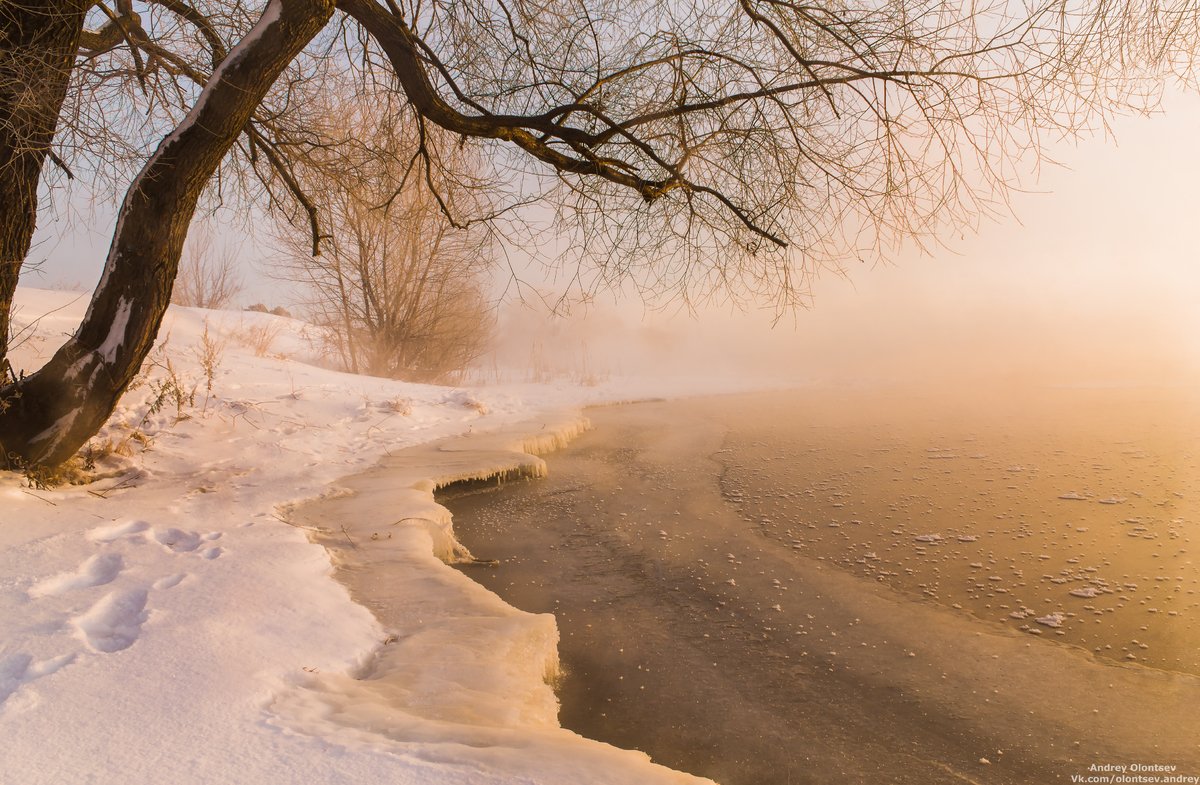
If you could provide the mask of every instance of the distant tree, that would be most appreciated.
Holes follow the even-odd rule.
[[[217,245],[212,231],[207,228],[190,232],[185,244],[177,276],[172,291],[171,302],[179,305],[211,309],[225,309],[242,290],[242,280],[238,269],[236,249],[228,245]]]
[[[0,385],[0,444],[9,462],[53,464],[66,459],[103,424],[150,349],[168,303],[188,227],[206,188],[220,199],[236,190],[303,217],[319,247],[321,204],[295,174],[309,151],[327,144],[303,123],[312,95],[334,91],[403,108],[395,117],[417,141],[410,167],[457,227],[494,215],[456,215],[436,189],[437,154],[426,142],[436,126],[510,174],[489,211],[501,213],[536,198],[553,206],[573,256],[558,257],[598,285],[633,280],[646,292],[686,298],[718,289],[792,303],[814,269],[908,238],[971,224],[1011,186],[1047,138],[1091,128],[1116,107],[1142,104],[1149,78],[1189,70],[1198,36],[1196,0],[1039,0],[981,5],[950,0],[882,0],[860,4],[774,0],[586,0],[566,5],[527,0],[117,0],[11,0],[0,4],[0,363],[4,368],[12,293],[33,232],[47,160],[68,175],[133,170],[101,280],[81,326],[40,371]],[[106,170],[110,156],[126,165]]]
[[[428,182],[410,176],[409,162],[418,154],[416,139],[386,132],[378,106],[352,106],[329,110],[339,129],[323,133],[328,139],[346,138],[309,154],[304,189],[321,195],[327,229],[320,256],[314,256],[304,235],[285,222],[276,236],[283,250],[277,268],[280,276],[303,289],[308,320],[324,329],[329,345],[344,367],[352,372],[423,382],[441,382],[457,377],[482,352],[494,319],[484,289],[494,264],[490,232],[484,224],[455,228],[443,207],[455,214],[481,213],[486,195],[469,174],[475,168],[444,134],[432,128],[424,144],[438,149],[447,168],[431,175]],[[354,142],[367,137],[372,139],[372,150]]]

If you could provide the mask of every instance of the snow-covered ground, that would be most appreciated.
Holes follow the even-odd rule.
[[[457,389],[346,375],[304,362],[314,354],[304,323],[266,314],[171,308],[142,384],[130,393],[95,443],[96,481],[39,490],[18,474],[0,474],[0,783],[204,783],[683,783],[696,779],[649,764],[643,756],[592,742],[556,727],[552,705],[530,712],[516,704],[529,696],[515,683],[504,729],[464,733],[403,702],[455,687],[416,682],[434,673],[475,668],[479,642],[445,633],[445,646],[391,647],[409,662],[391,663],[393,673],[410,674],[390,702],[355,698],[355,679],[377,658],[390,633],[335,580],[328,551],[278,514],[286,504],[321,496],[335,479],[364,470],[398,449],[457,434],[496,430],[591,403],[734,389],[729,382],[613,380],[590,388],[569,382]],[[15,367],[36,368],[77,324],[89,299],[76,293],[21,289],[17,299]],[[396,579],[410,593],[413,607],[437,607],[452,617],[445,587],[467,579],[433,558],[415,558]],[[499,599],[472,583],[464,597],[508,614]],[[528,668],[527,680],[539,681],[545,673]]]

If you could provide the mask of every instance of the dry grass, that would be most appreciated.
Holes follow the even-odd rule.
[[[282,331],[282,325],[277,323],[264,324],[245,326],[237,333],[233,337],[238,343],[253,351],[256,357],[265,357],[270,354],[272,345]]]
[[[225,340],[214,338],[210,332],[207,319],[199,342],[193,351],[203,371],[205,384],[205,396],[204,411],[207,411],[208,404],[213,394],[215,377],[221,361],[225,347]]]
[[[381,406],[386,410],[404,416],[411,416],[413,409],[411,400],[404,398],[396,398],[387,401]]]

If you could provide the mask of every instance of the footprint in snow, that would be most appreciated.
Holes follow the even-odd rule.
[[[64,573],[41,581],[30,588],[29,597],[58,596],[73,590],[104,585],[113,581],[125,566],[120,553],[102,553],[94,555],[83,562],[74,572]]]
[[[99,653],[114,653],[129,648],[138,640],[149,615],[147,605],[150,590],[167,590],[175,587],[188,577],[188,573],[180,572],[161,577],[148,586],[111,591],[97,601],[87,610],[70,620],[90,650]],[[172,554],[194,553],[208,560],[220,558],[224,549],[211,543],[222,538],[222,532],[201,533],[174,528],[156,529],[144,520],[119,520],[89,530],[85,536],[94,543],[105,545],[122,540],[154,541]],[[73,571],[59,574],[36,583],[27,592],[31,598],[62,595],[75,590],[106,585],[113,582],[125,568],[124,557],[119,553],[105,551],[89,557]],[[30,655],[16,654],[0,659],[0,704],[4,704],[25,682],[53,672],[73,661],[77,655],[68,654],[35,663]]]
[[[111,653],[123,650],[133,645],[140,636],[142,624],[147,620],[146,604],[148,593],[145,589],[129,589],[109,593],[83,614],[72,620],[90,648],[97,652]]]
[[[205,548],[200,550],[201,546],[221,538],[222,532],[210,532],[202,535],[194,531],[186,531],[175,528],[153,531],[153,539],[168,550],[175,553],[189,553],[199,551],[199,555],[208,560],[212,560],[219,557],[223,552],[222,548],[215,546]]]
[[[0,659],[0,704],[4,703],[25,681],[25,676],[32,661],[32,657],[28,654],[20,653]]]
[[[156,530],[153,534],[153,538],[161,545],[170,551],[178,553],[195,551],[201,545],[201,538],[199,534],[193,531],[186,531],[176,528],[170,528],[161,530]]]
[[[152,588],[156,590],[163,590],[173,588],[181,582],[187,577],[187,573],[176,573],[159,579],[152,584]]]
[[[145,532],[151,526],[146,521],[138,520],[122,521],[93,528],[87,533],[87,537],[94,542],[106,543]]]
[[[35,662],[30,654],[18,653],[0,659],[0,707],[24,685],[43,677],[54,673],[74,661],[75,654],[66,654]]]

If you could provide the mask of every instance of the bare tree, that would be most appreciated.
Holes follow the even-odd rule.
[[[26,254],[45,162],[57,140],[88,138],[88,119],[59,125],[89,98],[72,88],[96,77],[123,88],[122,98],[182,109],[161,110],[147,126],[159,142],[126,148],[144,161],[125,195],[104,275],[81,327],[41,371],[0,388],[0,442],[11,461],[55,463],[66,458],[103,423],[151,346],[170,293],[188,224],[207,186],[243,175],[271,205],[305,218],[316,249],[322,236],[319,199],[305,191],[296,170],[308,148],[325,144],[296,121],[313,91],[353,89],[364,102],[387,96],[417,143],[409,166],[454,226],[503,217],[531,199],[550,200],[572,245],[582,286],[634,280],[644,291],[687,298],[713,291],[742,293],[791,304],[815,269],[949,227],[970,225],[1002,199],[1048,138],[1090,129],[1115,109],[1153,105],[1156,80],[1166,73],[1190,74],[1200,17],[1194,0],[1032,0],[1028,3],[963,4],[953,0],[886,0],[865,4],[779,0],[583,0],[570,6],[523,0],[270,0],[252,11],[235,0],[115,0],[13,0],[0,6],[0,166],[9,195],[0,201],[0,225],[16,227],[0,239],[3,282]],[[509,174],[485,215],[458,213],[438,187],[439,153],[428,143],[436,126]],[[0,318],[5,319],[12,295],[6,282],[0,289]],[[109,138],[129,143],[129,129],[105,127]]]
[[[242,290],[242,280],[237,268],[237,249],[225,243],[218,244],[212,230],[208,226],[190,231],[184,247],[178,272],[172,292],[171,302],[179,305],[211,309],[225,309]]]
[[[202,191],[279,76],[328,21],[333,9],[321,0],[272,0],[265,13],[239,44],[223,58],[190,112],[161,142],[135,178],[120,208],[117,226],[101,280],[79,329],[38,372],[0,387],[0,443],[9,463],[61,463],[102,426],[149,352],[167,306],[186,232]],[[73,50],[82,37],[84,13],[92,4],[86,0],[71,0],[35,6],[4,4],[0,27],[8,26],[23,46],[37,50],[48,27],[55,42],[64,27]],[[20,99],[5,104],[0,98],[0,127],[14,128],[14,118],[27,110]],[[36,211],[36,199],[0,204],[1,224],[12,214]],[[12,148],[18,152],[33,142],[20,136]],[[0,147],[0,168],[12,157],[7,149]],[[66,83],[71,73],[55,72],[56,80]],[[21,192],[36,192],[36,177]],[[4,172],[20,178],[25,170]]]
[[[324,329],[330,346],[347,371],[424,382],[444,381],[461,373],[482,352],[492,322],[491,307],[485,295],[486,276],[494,266],[490,234],[484,224],[455,228],[425,183],[408,175],[418,141],[391,133],[375,138],[373,150],[355,143],[379,126],[381,112],[374,106],[346,106],[329,109],[342,130],[329,129],[324,135],[332,140],[343,134],[341,142],[311,152],[306,161],[305,191],[320,195],[327,228],[320,256],[313,256],[307,238],[285,222],[276,236],[283,250],[278,269],[281,276],[304,289],[309,320]],[[442,133],[433,132],[439,150],[451,149],[443,157],[456,177],[430,176],[438,195],[457,210],[481,211],[486,194],[466,174],[475,169]]]
[[[290,275],[310,288],[307,310],[310,321],[325,329],[328,343],[344,367],[352,372],[423,382],[440,382],[455,378],[484,350],[493,318],[479,273],[487,261],[463,252],[468,248],[444,222],[444,218],[427,205],[413,205],[398,215],[359,214],[360,219],[334,230],[334,246],[321,257],[293,255]]]
[[[46,0],[21,7],[6,2],[0,9],[0,208],[4,214],[0,222],[0,384],[9,370],[7,358],[12,302],[21,266],[28,253],[36,223],[38,191],[42,168],[51,148],[83,28],[87,3],[58,3]]]

